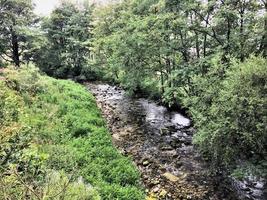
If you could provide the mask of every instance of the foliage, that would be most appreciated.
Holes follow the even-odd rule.
[[[33,5],[31,0],[0,0],[0,25],[1,23],[0,32],[0,61],[6,61],[14,63],[18,67],[20,66],[22,59],[24,60],[25,55],[30,48],[30,41],[28,36],[29,30],[37,21],[37,17],[33,14]]]
[[[59,78],[69,78],[77,81],[96,80],[107,81],[122,85],[131,95],[140,94],[155,98],[170,107],[176,105],[186,108],[193,119],[197,132],[194,139],[196,145],[214,169],[226,171],[240,176],[241,172],[266,175],[266,80],[267,32],[266,1],[216,0],[203,1],[173,0],[127,0],[98,7],[87,4],[78,6],[65,0],[47,18],[37,19],[33,12],[32,0],[0,0],[0,68],[11,62],[18,68],[22,62],[29,65],[32,61],[46,74]],[[37,177],[37,182],[32,181],[35,187],[43,183],[48,170],[63,171],[68,177],[75,168],[74,178],[82,176],[86,183],[90,183],[103,199],[141,199],[143,194],[138,183],[139,175],[128,159],[121,156],[112,146],[110,137],[93,99],[83,88],[68,81],[60,81],[43,76],[34,68],[28,66],[28,70],[22,69],[18,71],[5,69],[4,78],[0,70],[0,158],[1,166],[5,168],[15,165],[15,169],[29,175],[29,183]]]
[[[47,41],[42,47],[42,52],[35,58],[38,65],[43,71],[52,76],[61,78],[74,77],[81,76],[82,72],[87,68],[89,68],[90,50],[90,40],[92,36],[91,32],[92,26],[91,16],[92,10],[91,6],[84,4],[83,8],[81,9],[69,2],[63,2],[60,6],[53,11],[49,18],[45,19],[42,24],[42,29],[45,34]]]
[[[231,171],[241,165],[245,165],[249,168],[263,169],[266,162],[266,127],[262,124],[266,123],[266,33],[266,1],[218,1],[214,0],[210,1],[136,0],[128,0],[117,4],[113,4],[102,7],[94,13],[96,24],[94,31],[94,49],[96,56],[96,64],[113,82],[118,82],[132,94],[146,92],[150,96],[160,97],[162,102],[170,106],[177,105],[187,108],[188,112],[193,118],[197,133],[194,140],[199,149],[212,164],[213,169]],[[252,170],[261,172],[265,170]]]
[[[189,96],[187,100],[188,106],[198,129],[198,132],[194,139],[196,144],[199,145],[200,149],[206,156],[210,158],[216,168],[218,165],[227,166],[228,169],[234,168],[244,160],[251,163],[259,169],[264,169],[261,173],[266,175],[266,171],[262,166],[266,160],[266,138],[267,109],[266,111],[267,99],[266,93],[267,73],[266,59],[253,57],[242,63],[236,60],[231,63],[231,68],[227,70],[226,76],[221,82],[218,78],[219,68],[214,67],[214,70],[209,72],[209,76],[202,77],[202,76],[195,77],[194,82],[196,94]]]
[[[266,21],[263,15],[257,13],[266,13],[264,2],[258,1],[211,1],[207,2],[201,1],[144,0],[146,1],[132,0],[128,0],[121,3],[108,5],[99,9],[95,13],[96,26],[94,30],[94,47],[96,55],[96,62],[103,71],[105,75],[118,82],[132,93],[137,93],[143,90],[148,81],[153,86],[154,90],[148,92],[153,93],[161,93],[164,102],[171,105],[176,104],[182,104],[182,99],[185,93],[190,93],[191,87],[191,80],[194,75],[200,74],[205,75],[210,66],[209,63],[212,58],[219,55],[224,64],[229,65],[231,57],[235,57],[243,61],[252,53],[266,56],[266,52],[264,46]]]
[[[139,182],[140,175],[129,159],[124,157],[113,147],[112,142],[104,121],[92,95],[81,86],[70,81],[56,80],[39,74],[38,70],[33,67],[22,68],[18,70],[4,69],[4,80],[0,80],[1,110],[1,126],[0,130],[1,144],[0,152],[1,174],[0,185],[2,189],[0,195],[18,199],[28,196],[32,199],[48,199],[52,196],[59,199],[72,199],[108,199],[143,199],[143,192]]]

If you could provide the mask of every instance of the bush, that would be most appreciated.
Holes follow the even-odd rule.
[[[251,163],[246,166],[252,165],[264,169],[262,160],[266,163],[267,135],[267,95],[267,66],[266,59],[258,57],[252,57],[243,63],[235,61],[233,61],[231,66],[226,72],[226,77],[221,80],[217,78],[219,73],[214,73],[214,71],[220,72],[221,68],[215,67],[216,70],[210,71],[206,77],[196,77],[194,81],[196,88],[196,95],[186,102],[190,105],[190,110],[195,120],[198,131],[194,138],[194,142],[198,145],[200,149],[212,162],[216,167],[220,166],[232,169],[239,164],[244,162]]]

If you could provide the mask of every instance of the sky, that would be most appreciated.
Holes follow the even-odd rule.
[[[35,12],[36,14],[46,16],[50,14],[54,8],[58,5],[60,1],[58,0],[33,0],[34,4],[36,5],[35,8]]]
[[[35,13],[39,15],[45,16],[49,15],[56,6],[59,5],[60,0],[33,0],[34,4],[36,5],[35,9]],[[110,1],[111,0],[92,0],[92,2],[102,3],[106,3]],[[73,0],[74,2],[81,1],[83,0]]]

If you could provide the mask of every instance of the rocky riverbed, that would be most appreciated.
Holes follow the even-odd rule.
[[[213,200],[256,199],[263,199],[262,194],[263,184],[259,184],[262,188],[255,189],[245,186],[243,193],[239,194],[229,186],[231,184],[221,177],[212,177],[207,169],[208,163],[204,162],[195,150],[192,144],[192,137],[194,130],[191,126],[190,120],[177,112],[169,112],[166,108],[146,99],[140,98],[129,98],[122,89],[105,84],[87,83],[89,90],[95,95],[98,105],[101,109],[111,131],[114,143],[122,154],[132,157],[142,176],[142,181],[145,187],[149,199],[190,199]],[[245,194],[251,192],[250,196]],[[256,195],[255,199],[252,194]]]

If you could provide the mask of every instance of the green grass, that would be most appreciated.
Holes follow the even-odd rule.
[[[22,169],[22,178],[29,176],[33,180],[38,182],[39,190],[44,190],[44,185],[48,172],[52,170],[65,174],[73,182],[77,181],[81,176],[86,184],[90,184],[94,189],[95,199],[100,196],[101,199],[112,199],[135,200],[144,199],[144,192],[140,184],[140,175],[130,159],[121,155],[112,144],[111,136],[96,104],[94,97],[82,86],[71,81],[63,80],[58,80],[45,76],[41,76],[37,70],[33,68],[25,68],[18,71],[12,70],[6,70],[4,74],[6,80],[1,80],[0,89],[5,91],[2,95],[8,98],[1,98],[2,104],[7,110],[16,112],[10,116],[17,116],[13,120],[8,114],[4,117],[10,121],[4,120],[5,126],[11,128],[15,122],[21,127],[18,134],[10,134],[6,140],[0,141],[10,145],[16,145],[16,151],[2,167],[8,169],[15,165],[17,169]],[[83,199],[79,196],[72,196],[72,199]],[[6,135],[6,130],[2,129],[0,134]],[[0,148],[1,153],[5,151],[5,148]],[[11,97],[15,102],[8,102]],[[17,140],[13,140],[16,135]],[[23,141],[23,137],[28,138]],[[26,164],[30,166],[26,168]]]

